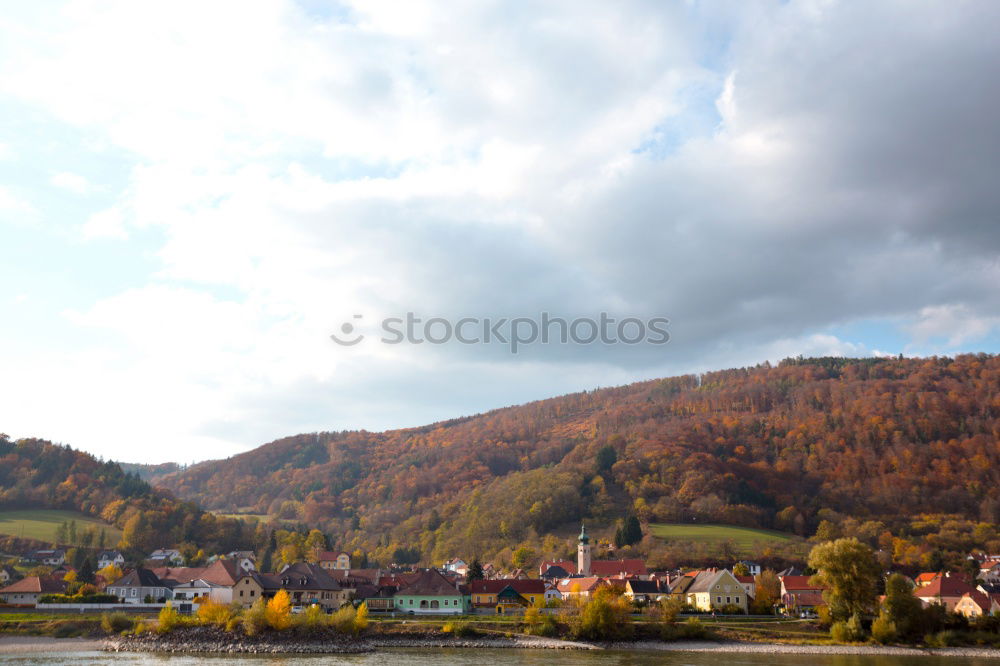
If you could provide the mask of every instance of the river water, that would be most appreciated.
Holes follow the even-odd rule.
[[[999,666],[1000,660],[983,658],[923,656],[747,654],[682,652],[522,650],[505,649],[394,649],[361,655],[262,655],[216,656],[87,652],[59,652],[0,655],[0,666],[44,664],[48,666],[80,665],[89,666],[230,666],[238,664],[250,664],[292,666],[374,666],[378,665],[409,666],[484,664],[491,666],[646,666],[658,665],[675,666],[760,666],[774,664],[778,666],[961,666]]]

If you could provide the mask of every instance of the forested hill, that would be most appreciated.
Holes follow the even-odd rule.
[[[136,474],[123,471],[118,463],[98,460],[89,454],[43,440],[24,439],[14,442],[0,433],[0,510],[28,508],[70,509],[97,517],[124,530],[122,548],[144,553],[167,544],[200,544],[229,549],[246,547],[251,541],[250,530],[239,521],[220,518],[206,513],[191,502],[178,500],[166,492],[153,488]]]
[[[796,359],[770,365],[665,379],[569,395],[419,428],[384,432],[313,433],[286,438],[223,461],[206,462],[154,479],[157,484],[211,509],[269,514],[302,521],[342,537],[342,544],[372,551],[394,543],[415,545],[426,555],[468,551],[472,543],[483,553],[586,519],[613,520],[632,510],[645,520],[672,521],[695,519],[780,529],[811,535],[824,513],[900,522],[900,512],[950,514],[997,523],[1000,501],[1000,357],[970,354],[952,359]]]

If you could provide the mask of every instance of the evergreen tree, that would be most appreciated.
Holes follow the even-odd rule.
[[[260,571],[264,573],[271,573],[273,565],[273,550],[269,547],[264,552],[260,564]],[[273,539],[273,533],[272,535],[272,541]]]
[[[56,530],[55,539],[57,545],[66,544],[68,540],[68,526],[66,521],[62,521],[59,525]]]
[[[77,525],[75,520],[71,520],[69,523],[68,532],[68,540],[71,545],[77,545]]]
[[[628,545],[632,545],[640,542],[643,537],[641,526],[637,517],[633,513],[626,516],[624,525],[622,529],[622,535],[624,543]]]
[[[84,583],[94,583],[94,569],[90,558],[86,557],[78,571],[77,576],[78,580]]]
[[[483,567],[478,557],[475,557],[469,567],[467,575],[467,580],[470,582],[476,580],[482,580],[484,577]]]

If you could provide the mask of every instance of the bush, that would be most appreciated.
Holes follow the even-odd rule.
[[[326,628],[327,624],[327,617],[325,612],[320,606],[313,604],[307,608],[305,612],[293,618],[292,625],[296,633],[303,635],[312,635],[320,632]]]
[[[888,644],[896,641],[898,634],[896,626],[886,612],[882,612],[873,623],[871,627],[871,631],[872,639],[878,643],[883,644]]]
[[[478,635],[477,631],[467,623],[461,622],[447,622],[441,629],[446,633],[450,633],[457,638],[469,637]]]
[[[924,640],[928,647],[941,648],[956,646],[961,644],[959,633],[950,629],[927,635]]]
[[[838,621],[833,623],[830,631],[831,637],[834,641],[844,643],[861,641],[865,639],[865,632],[861,618],[858,614],[854,614],[846,621]]]
[[[550,615],[541,613],[539,609],[535,607],[529,607],[524,614],[524,620],[526,633],[532,635],[548,637],[555,636],[558,632],[557,624],[554,618]]]
[[[229,606],[210,600],[206,600],[200,604],[197,613],[198,620],[203,624],[217,626],[224,629],[228,624],[233,615],[233,611]]]
[[[345,605],[333,614],[330,618],[330,624],[336,631],[346,634],[352,634],[356,633],[355,626],[357,616],[357,612],[352,605]]]
[[[120,634],[125,631],[133,629],[134,625],[134,620],[126,614],[122,612],[115,612],[113,613],[103,613],[101,619],[101,627],[104,632],[110,634]]]
[[[713,634],[709,630],[698,618],[688,618],[684,623],[678,624],[662,625],[660,635],[661,639],[666,641],[685,640],[703,640],[713,638]]]
[[[266,614],[266,601],[262,598],[258,598],[256,602],[248,609],[244,612],[242,622],[244,633],[248,636],[255,636],[268,628],[268,624]]]
[[[161,609],[158,617],[157,632],[161,634],[168,633],[178,626],[182,624],[182,618],[176,609],[169,603]]]

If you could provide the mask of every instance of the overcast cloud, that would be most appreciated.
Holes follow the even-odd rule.
[[[0,12],[0,316],[0,431],[62,441],[106,457],[147,462],[223,457],[284,435],[316,430],[402,427],[598,386],[804,355],[940,354],[1000,350],[1000,132],[997,128],[1000,4],[993,2],[561,2],[547,3],[275,2],[113,2],[21,3]],[[513,356],[504,345],[382,345],[375,341],[378,318],[413,312],[425,317],[594,317],[602,313],[671,319],[669,345],[534,345]],[[340,348],[327,337],[362,313],[363,344]]]

